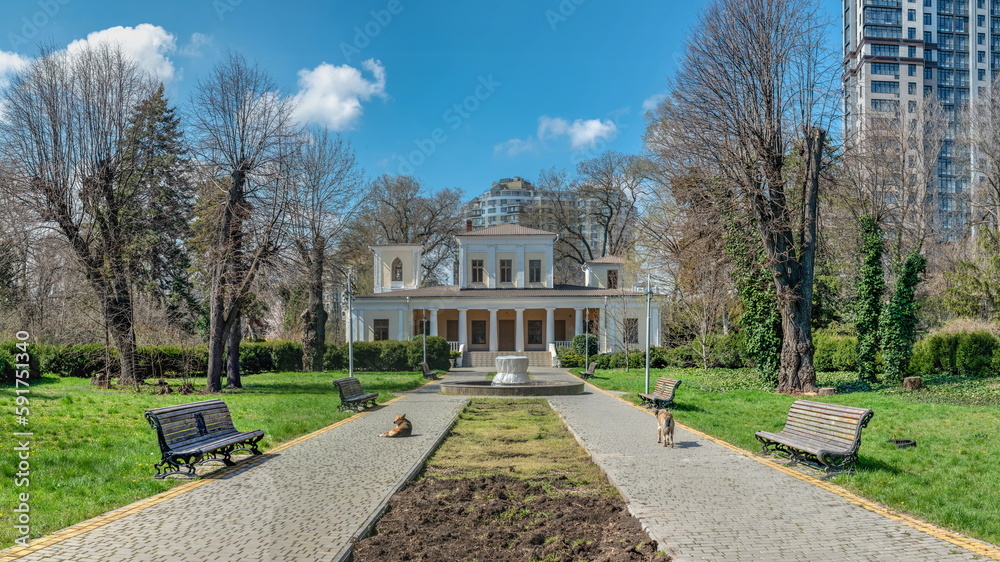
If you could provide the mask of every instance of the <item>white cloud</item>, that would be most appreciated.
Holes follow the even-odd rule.
[[[31,60],[11,52],[0,51],[0,86],[6,85],[8,81],[8,75],[24,67]]]
[[[613,121],[609,120],[591,119],[587,120],[577,119],[571,123],[561,118],[554,118],[544,115],[539,118],[537,137],[542,140],[557,138],[563,136],[569,137],[571,149],[577,149],[594,146],[599,140],[606,139],[610,140],[616,137],[618,132],[617,127]]]
[[[203,55],[202,51],[203,47],[210,46],[213,42],[213,38],[209,35],[203,34],[195,31],[191,36],[187,44],[180,48],[178,53],[190,57],[200,57]]]
[[[651,95],[642,102],[642,109],[645,111],[650,111],[655,109],[666,96],[664,92]]]
[[[386,99],[385,86],[386,74],[380,60],[368,59],[362,62],[362,68],[372,75],[372,80],[367,79],[359,69],[347,65],[337,66],[324,63],[311,70],[303,69],[298,72],[299,92],[293,97],[296,104],[296,116],[300,122],[323,125],[337,131],[351,128],[363,113],[362,102],[369,101],[374,95]]]
[[[523,140],[514,138],[494,146],[494,154],[506,153],[507,157],[513,157],[523,153],[535,151],[538,147],[534,139]]]
[[[160,26],[145,23],[132,27],[117,26],[88,34],[86,38],[74,41],[68,45],[67,49],[71,54],[89,45],[95,45],[104,43],[121,46],[124,52],[134,58],[139,65],[164,83],[169,83],[175,75],[173,62],[166,55],[176,50],[176,38]]]

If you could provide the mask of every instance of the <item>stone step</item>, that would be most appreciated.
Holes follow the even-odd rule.
[[[529,358],[529,367],[551,367],[552,363],[551,354],[545,351],[517,352],[506,351],[500,352],[467,351],[464,355],[462,365],[472,367],[495,367],[495,360],[497,356],[512,355],[517,355],[524,356]]]

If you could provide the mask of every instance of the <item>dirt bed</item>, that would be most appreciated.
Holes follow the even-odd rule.
[[[575,487],[567,478],[556,477],[534,482],[500,475],[453,479],[428,475],[398,493],[391,500],[391,508],[377,525],[374,533],[356,544],[353,556],[355,561],[553,561],[668,561],[670,557],[657,553],[656,544],[642,531],[639,521],[631,516],[618,495],[603,493],[591,487]]]

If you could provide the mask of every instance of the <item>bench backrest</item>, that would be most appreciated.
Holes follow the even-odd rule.
[[[595,362],[591,362],[585,372],[590,373],[594,373],[596,368],[597,363]]]
[[[221,399],[210,400],[161,408],[146,410],[145,415],[151,426],[157,430],[161,446],[167,450],[174,444],[210,434],[235,430],[228,407]]]
[[[872,410],[863,408],[824,403],[806,400],[797,400],[791,405],[783,432],[806,436],[819,437],[837,442],[847,449],[855,453],[860,445],[861,431],[868,423],[873,415]]]
[[[653,393],[658,394],[665,394],[672,397],[676,388],[680,384],[681,380],[664,377],[659,377],[656,382]]]
[[[362,388],[359,380],[355,377],[348,377],[340,379],[334,380],[333,384],[337,386],[342,400],[351,398],[365,393]]]
[[[430,369],[428,363],[424,362],[422,362],[419,364],[422,371],[425,375],[430,372]]]

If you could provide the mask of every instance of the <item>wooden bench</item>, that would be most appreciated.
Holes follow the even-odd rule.
[[[337,410],[342,411],[350,409],[359,410],[367,407],[374,406],[379,393],[365,393],[362,388],[359,380],[355,377],[348,377],[339,379],[333,381],[333,384],[338,387],[341,403]]]
[[[816,463],[824,468],[828,475],[834,468],[841,469],[857,461],[861,439],[861,430],[866,427],[873,415],[873,410],[804,400],[797,400],[791,405],[784,428],[778,433],[758,431],[755,438],[763,444],[762,454],[781,452],[789,456],[792,464],[802,460]]]
[[[586,380],[594,376],[596,368],[596,362],[591,362],[586,370],[579,373],[579,377]]]
[[[195,475],[195,465],[214,460],[229,466],[235,465],[230,456],[236,451],[245,451],[255,455],[260,455],[257,445],[264,435],[262,430],[239,432],[234,428],[228,407],[223,401],[217,399],[147,410],[145,416],[152,428],[156,430],[161,452],[161,461],[154,465],[157,470],[156,478],[163,478],[172,474]]]
[[[432,379],[436,380],[441,371],[431,371],[428,364],[426,362],[422,362],[419,364],[422,371],[424,379]]]
[[[646,394],[641,392],[639,395],[643,405],[650,405],[659,408],[667,408],[673,405],[673,401],[676,388],[680,385],[681,380],[664,377],[660,377],[656,381],[653,392]]]

